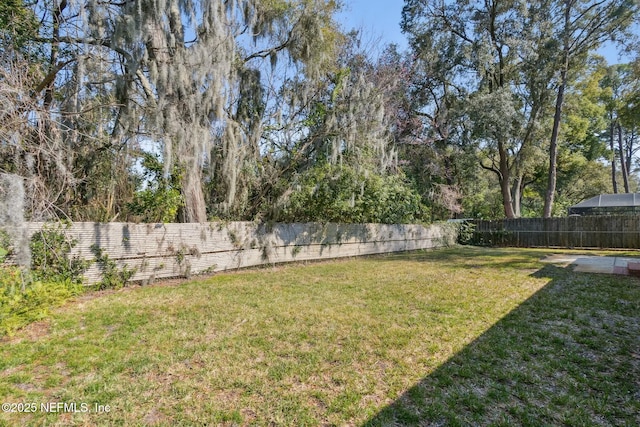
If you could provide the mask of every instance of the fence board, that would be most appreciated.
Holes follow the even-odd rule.
[[[601,248],[640,249],[640,216],[586,216],[581,217],[546,218],[530,218],[495,220],[477,220],[469,221],[476,226],[470,243],[484,245],[524,247],[555,247],[578,248]]]

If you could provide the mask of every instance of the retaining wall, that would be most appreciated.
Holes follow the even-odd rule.
[[[78,242],[72,251],[72,255],[87,260],[95,260],[95,248],[98,248],[121,268],[136,269],[131,281],[149,282],[159,278],[188,277],[194,274],[221,271],[265,264],[355,256],[441,247],[455,243],[457,232],[449,225],[435,225],[429,226],[411,225],[353,224],[327,224],[307,223],[266,225],[248,222],[189,224],[79,223],[74,223],[63,232]],[[84,274],[88,284],[100,281],[102,272],[100,266],[94,262]],[[30,235],[43,228],[43,223],[24,223]]]

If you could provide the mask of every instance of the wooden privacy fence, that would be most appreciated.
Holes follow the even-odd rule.
[[[193,274],[212,272],[264,264],[343,257],[441,247],[455,243],[457,230],[446,224],[425,227],[420,225],[342,224],[327,224],[307,223],[266,225],[249,222],[229,222],[224,223],[186,224],[80,223],[75,223],[61,231],[77,242],[70,255],[94,261],[97,248],[120,268],[135,269],[132,281],[148,282],[158,278],[179,277],[188,277]],[[100,281],[103,272],[99,263],[93,262],[84,275],[88,284]],[[32,235],[43,228],[43,223],[24,223],[28,233]]]
[[[473,220],[474,228],[470,243],[481,245],[525,247],[601,248],[617,248],[640,249],[640,216],[577,216],[557,218],[527,218],[496,220]]]

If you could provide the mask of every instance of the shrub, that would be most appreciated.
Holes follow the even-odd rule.
[[[280,220],[294,222],[335,222],[358,223],[405,223],[420,222],[425,218],[426,208],[422,205],[418,193],[399,175],[388,175],[384,176],[357,170],[348,166],[332,165],[325,163],[309,170],[301,176],[282,213]]]
[[[82,274],[91,263],[69,255],[76,242],[66,236],[63,230],[68,224],[59,223],[45,226],[33,235],[30,244],[32,259],[32,271],[25,271],[16,266],[0,266],[0,336],[10,335],[17,329],[47,316],[51,308],[58,306],[70,298],[81,293],[84,289],[82,282]],[[0,263],[10,250],[9,241],[0,237]]]
[[[82,293],[84,287],[79,283],[69,279],[48,280],[44,281],[38,280],[29,282],[29,278],[18,267],[10,266],[0,267],[0,336],[10,335],[16,330],[32,322],[46,317],[52,307],[59,306],[71,297]]]
[[[96,290],[117,289],[124,287],[137,270],[134,269],[130,269],[126,266],[118,270],[116,262],[110,259],[106,253],[97,245],[92,245],[91,249],[102,272],[102,281],[95,286]]]
[[[140,165],[144,168],[143,180],[146,186],[135,193],[133,201],[128,206],[130,213],[134,215],[135,219],[144,222],[171,222],[175,221],[179,210],[183,203],[183,199],[179,189],[181,177],[181,171],[179,167],[174,167],[169,177],[164,177],[164,167],[159,156],[149,153],[143,153],[142,164]]]
[[[72,249],[77,243],[75,240],[70,238],[64,233],[64,229],[69,227],[71,224],[62,222],[53,224],[45,224],[40,231],[34,233],[31,239],[30,247],[31,251],[32,272],[34,280],[59,281],[70,280],[77,283],[82,283],[82,275],[86,269],[90,266],[91,262],[83,260],[78,257],[70,255]]]
[[[466,245],[472,245],[474,240],[475,224],[469,221],[463,221],[458,224],[458,236],[457,240],[459,244]]]

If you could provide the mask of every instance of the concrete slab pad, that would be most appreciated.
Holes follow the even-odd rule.
[[[597,256],[579,255],[554,254],[543,259],[540,261],[558,264],[569,265],[574,266],[574,271],[581,272],[629,275],[628,268],[629,263],[640,263],[640,258],[618,257]]]
[[[615,266],[618,267],[627,267],[628,263],[633,262],[640,262],[640,259],[636,258],[634,258],[616,257]]]
[[[541,259],[541,262],[559,264],[570,264],[576,261],[576,259],[580,257],[578,256],[567,255],[561,254],[553,254]]]
[[[616,257],[589,257],[583,257],[577,258],[573,264],[580,265],[586,265],[595,266],[608,267],[607,268],[615,266]]]
[[[587,262],[588,263],[575,264],[574,271],[579,272],[598,273],[609,274],[613,274],[614,272],[613,262],[608,264],[600,263],[596,263],[592,264]]]
[[[627,269],[628,274],[632,276],[640,277],[640,262],[636,261],[631,261],[633,262],[628,262]]]
[[[627,263],[627,268],[631,270],[640,270],[640,262],[636,261],[631,261]]]

